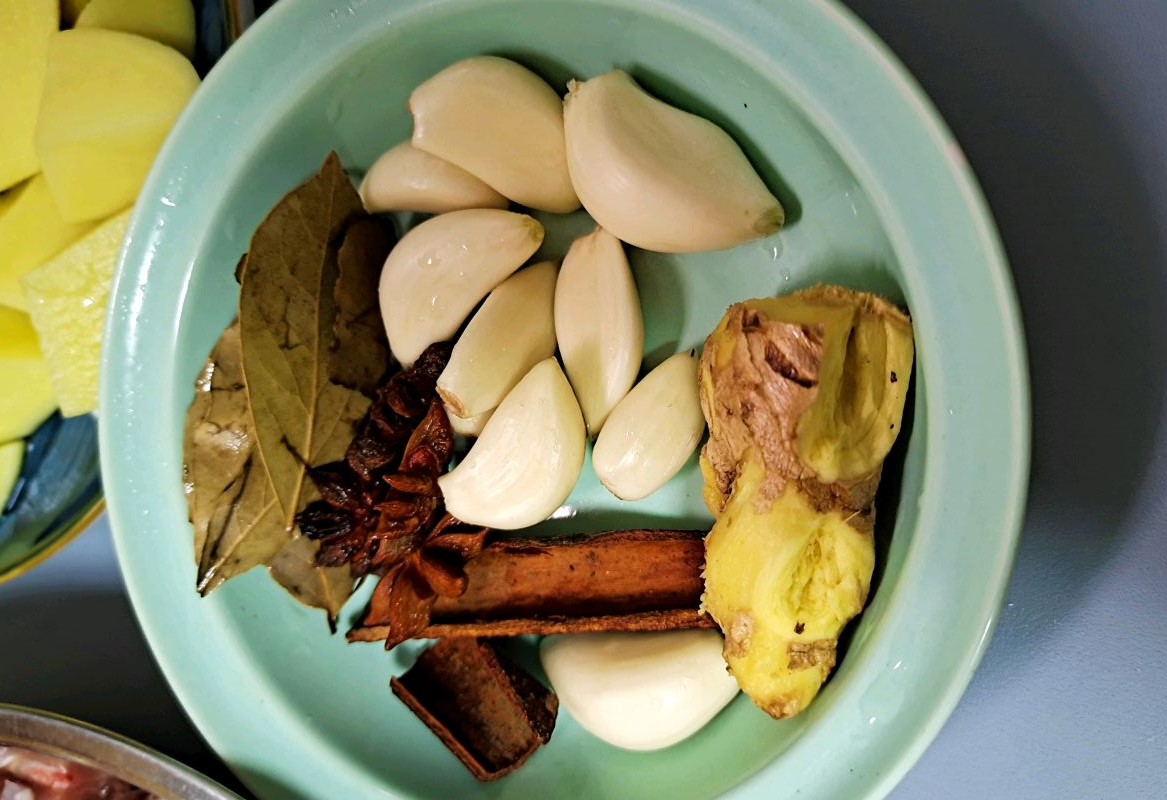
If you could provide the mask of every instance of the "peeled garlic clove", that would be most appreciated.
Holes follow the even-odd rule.
[[[563,214],[580,208],[567,168],[564,140],[563,106],[559,97],[549,85],[531,71],[507,59],[491,56],[477,56],[455,63],[418,86],[410,96],[409,108],[414,120],[413,146],[461,167],[512,200],[525,206]]]
[[[542,262],[518,271],[492,291],[458,338],[448,363],[437,380],[437,390],[447,407],[463,418],[472,417],[496,407],[534,365],[554,355],[556,347],[553,307],[557,270],[555,262]]]
[[[784,222],[784,212],[733,139],[714,123],[669,105],[645,93],[626,72],[617,70],[587,81],[570,83],[564,109],[568,164],[573,184],[586,210],[602,226],[630,245],[661,252],[691,252],[723,249],[776,232]]]
[[[605,229],[597,228],[594,232],[576,239],[564,259],[555,292],[555,330],[564,364],[586,420],[590,437],[596,437],[612,410],[633,385],[640,367],[644,341],[643,320],[635,281],[620,241]]]
[[[691,351],[670,357],[644,377],[613,410],[597,440],[592,455],[593,467],[600,481],[615,495],[624,500],[638,500],[656,491],[671,479],[689,459],[699,443],[705,430],[705,422],[700,404],[698,382],[698,360]]]
[[[361,183],[359,192],[365,207],[370,212],[407,211],[436,214],[462,209],[483,208],[508,208],[508,200],[473,175],[445,160],[416,149],[408,141],[400,143],[380,156],[369,169]]]
[[[466,523],[504,530],[523,528],[545,520],[563,503],[576,483],[584,461],[586,438],[582,416],[569,383],[553,357],[534,366],[497,408],[464,460],[437,481],[449,513]]]
[[[563,708],[588,732],[615,746],[634,751],[654,750],[674,745],[701,729],[739,693],[736,680],[728,674],[722,653],[723,637],[715,631],[690,630],[664,632],[622,632],[560,635],[543,638],[540,649],[542,664]]]
[[[493,409],[488,410],[473,417],[465,418],[456,415],[447,404],[445,407],[453,432],[459,435],[467,437],[478,437],[495,410]]]
[[[529,258],[542,243],[544,232],[541,223],[526,215],[491,208],[455,211],[428,219],[406,234],[391,251],[382,270],[379,288],[380,307],[392,353],[403,366],[410,366],[430,344],[450,338],[478,303]]]

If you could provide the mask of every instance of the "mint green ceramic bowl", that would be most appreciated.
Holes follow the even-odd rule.
[[[960,150],[905,70],[851,16],[827,0],[407,0],[330,6],[313,0],[282,0],[215,68],[168,141],[139,202],[115,288],[102,377],[101,444],[110,515],[129,592],[152,649],[188,712],[215,750],[264,798],[711,798],[811,797],[850,800],[881,797],[914,762],[954,707],[984,650],[1009,574],[1026,488],[1028,449],[1027,381],[1016,301],[992,222]],[[880,509],[881,566],[871,604],[851,632],[842,663],[811,709],[793,720],[775,723],[741,697],[693,739],[654,755],[622,752],[591,738],[562,713],[553,741],[520,770],[496,784],[478,785],[387,689],[388,678],[410,660],[407,648],[387,655],[375,645],[348,645],[256,571],[202,600],[197,596],[180,472],[182,420],[197,369],[235,308],[233,266],[266,209],[335,147],[348,167],[360,170],[411,130],[405,98],[417,83],[458,58],[479,53],[507,54],[534,68],[556,85],[618,67],[629,69],[652,91],[729,128],[789,206],[791,222],[782,234],[726,252],[680,257],[634,254],[653,358],[701,343],[729,302],[829,280],[889,293],[909,305],[916,325],[918,360],[908,429],[888,464]],[[706,521],[693,468],[648,501],[626,506],[605,495],[588,473],[568,503],[575,515],[559,529]]]

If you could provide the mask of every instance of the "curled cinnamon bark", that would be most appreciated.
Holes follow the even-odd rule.
[[[410,637],[471,636],[501,636],[611,630],[664,630],[714,627],[712,620],[698,612],[703,586],[701,576],[704,554],[703,531],[632,530],[558,538],[512,537],[495,539],[464,562],[465,590],[404,598],[403,592],[417,588],[412,584],[383,588],[388,578],[383,579],[362,622],[347,635],[350,641],[386,641],[388,648]],[[424,625],[414,613],[424,604],[427,613]],[[396,605],[390,599],[398,593]]]
[[[392,690],[480,781],[489,781],[502,777],[522,765],[540,745],[548,741],[554,728],[558,706],[557,697],[523,669],[494,648],[492,643],[472,638],[452,638],[442,640],[422,653],[415,665],[402,676],[391,680]]]

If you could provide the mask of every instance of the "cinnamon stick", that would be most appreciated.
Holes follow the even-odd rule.
[[[704,559],[703,531],[633,530],[555,538],[522,536],[496,539],[466,564],[467,590],[457,598],[439,597],[432,608],[429,624],[417,635],[421,638],[468,636],[502,636],[614,630],[662,630],[715,627],[712,619],[698,612],[703,586],[701,572]],[[349,641],[379,641],[388,638],[388,625],[370,624],[354,628],[348,635]]]
[[[522,765],[538,747],[548,741],[554,728],[558,704],[556,696],[518,665],[496,650],[490,642],[471,638],[444,639],[422,653],[415,665],[402,676],[391,680],[392,690],[439,738],[464,765],[481,781],[495,780]]]

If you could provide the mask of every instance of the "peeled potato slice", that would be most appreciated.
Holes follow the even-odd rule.
[[[56,32],[50,41],[47,72],[35,136],[36,153],[61,215],[70,222],[104,218],[133,204],[157,152],[200,80],[190,62],[174,49],[142,37],[117,31],[88,28]]]
[[[36,333],[27,314],[0,305],[0,443],[29,436],[58,406]]]
[[[64,416],[74,416],[96,410],[98,401],[98,373],[109,289],[131,213],[127,211],[106,221],[54,258],[27,274],[21,281],[32,321],[38,333],[57,398]]]
[[[58,253],[93,229],[95,222],[70,223],[61,217],[44,176],[39,174],[0,196],[0,304],[23,309],[27,307],[20,286],[20,279],[27,273]]]
[[[191,0],[91,0],[80,12],[74,25],[78,28],[97,28],[120,31],[139,35],[174,48],[189,59],[194,57],[195,43],[195,13]]]
[[[45,75],[49,40],[58,28],[58,0],[6,0],[0,6],[0,192],[35,174],[40,169],[33,143],[33,138]]]

